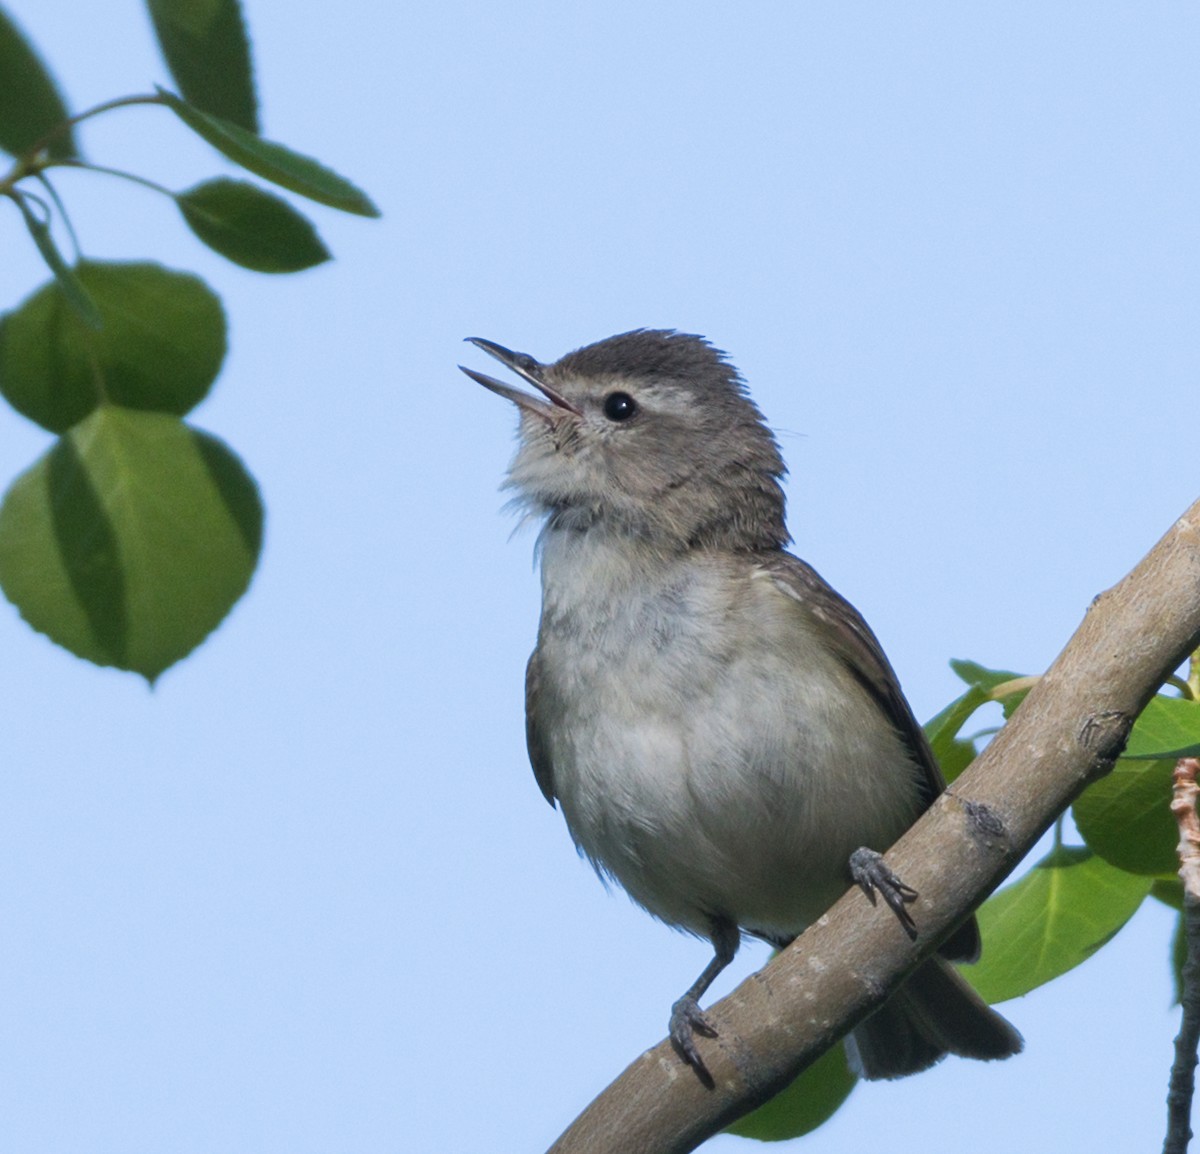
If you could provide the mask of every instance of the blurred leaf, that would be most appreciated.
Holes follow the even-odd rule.
[[[1160,695],[1153,697],[1136,721],[1122,757],[1130,759],[1151,760],[1200,756],[1200,702]]]
[[[56,127],[68,119],[67,109],[53,79],[30,43],[4,10],[0,7],[0,148],[14,155],[25,153]],[[73,134],[68,130],[56,135],[48,146],[49,155],[58,159],[78,155]]]
[[[955,746],[965,743],[957,741],[957,736],[971,715],[989,700],[986,692],[979,687],[971,687],[923,726],[935,754],[945,773],[948,762],[961,761],[961,751],[956,751]],[[947,773],[947,781],[951,779]]]
[[[75,270],[68,266],[55,245],[49,224],[40,218],[29,208],[27,197],[18,193],[14,198],[21,212],[31,236],[52,273],[62,300],[81,322],[91,329],[100,329],[103,320],[95,303],[81,282]]]
[[[1002,684],[1019,678],[1023,675],[1008,671],[991,669],[973,661],[962,659],[951,659],[949,663],[952,670],[966,684],[986,690],[990,690]]]
[[[65,436],[12,484],[0,506],[0,586],[29,624],[75,654],[97,664],[137,671],[151,681],[197,646],[218,625],[249,584],[261,548],[262,508],[256,485],[239,460],[219,441],[168,415],[103,406]]]
[[[952,782],[966,770],[976,757],[977,753],[975,745],[969,741],[955,739],[941,742],[935,752],[944,777],[948,784]]]
[[[259,127],[250,47],[239,0],[147,0],[147,6],[162,53],[183,97],[195,107],[236,124],[250,132],[257,134]]]
[[[977,912],[984,945],[980,963],[963,967],[961,972],[990,1004],[1022,995],[1074,968],[1112,938],[1134,913],[1151,889],[1152,879],[1115,869],[1084,847],[1057,847],[1020,880],[994,894]]]
[[[1090,785],[1074,803],[1072,813],[1079,832],[1089,847],[1111,865],[1135,874],[1170,875],[1179,869],[1177,849],[1179,837],[1177,824],[1170,810],[1175,762],[1166,760],[1147,762],[1122,759],[1118,760],[1112,772]]]
[[[803,1072],[786,1088],[763,1105],[729,1126],[727,1132],[743,1137],[767,1141],[780,1141],[808,1133],[821,1125],[834,1114],[856,1085],[857,1079],[848,1067],[843,1044],[839,1042]]]
[[[1021,676],[1005,671],[991,670],[970,661],[952,660],[950,664],[955,673],[970,686],[966,692],[952,702],[925,724],[924,729],[947,782],[951,782],[965,770],[976,754],[974,743],[959,738],[959,734],[965,724],[978,709],[992,701],[999,701],[1007,719],[1028,692],[1028,686],[1009,693],[996,692]]]
[[[83,262],[74,271],[104,321],[99,332],[84,327],[69,308],[61,282],[47,283],[0,320],[0,391],[18,411],[51,431],[64,432],[105,402],[183,415],[203,399],[221,367],[226,348],[226,324],[220,301],[199,278],[149,263]]]
[[[189,227],[205,244],[235,263],[252,270],[269,273],[295,272],[326,261],[331,257],[312,224],[284,200],[251,184],[227,179],[216,179],[196,186],[178,195],[176,200]]]
[[[348,181],[310,158],[298,154],[283,146],[266,140],[229,121],[208,114],[186,103],[173,94],[160,88],[158,92],[163,101],[189,127],[232,161],[263,178],[315,201],[351,213],[374,217],[380,212],[365,194]]]
[[[952,659],[950,665],[953,671],[967,684],[985,692],[988,700],[1000,701],[1006,721],[1028,693],[1028,687],[1001,694],[996,691],[1012,682],[1026,680],[1025,676],[1007,671],[990,669],[971,661]]]

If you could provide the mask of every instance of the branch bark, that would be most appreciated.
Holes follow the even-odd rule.
[[[1108,772],[1124,745],[1133,720],[1164,681],[1200,643],[1200,503],[1194,503],[1128,577],[1096,599],[1065,649],[983,754],[887,854],[888,864],[921,895],[912,910],[921,935],[911,944],[887,907],[873,908],[861,893],[853,890],[779,956],[707,1012],[719,1037],[699,1042],[715,1085],[708,1091],[664,1041],[638,1058],[587,1108],[550,1149],[553,1154],[684,1154],[781,1090],[844,1033],[870,1014],[939,942],[1006,877],[1046,829],[1088,783]]]
[[[1181,1025],[1175,1044],[1175,1057],[1170,1074],[1168,1094],[1168,1126],[1162,1154],[1186,1154],[1192,1137],[1190,1125],[1200,1030],[1200,815],[1197,811],[1197,800],[1200,795],[1200,758],[1183,758],[1178,761],[1174,774],[1174,793],[1171,808],[1176,817],[1180,833],[1178,852],[1181,864],[1179,873],[1184,889],[1183,919],[1187,953],[1182,972]],[[1193,655],[1193,673],[1198,662]]]

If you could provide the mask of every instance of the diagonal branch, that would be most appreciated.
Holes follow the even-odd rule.
[[[850,1028],[868,1016],[940,941],[1003,880],[1051,823],[1089,783],[1108,771],[1123,748],[1131,723],[1162,683],[1200,643],[1200,500],[1182,516],[1131,574],[1095,601],[1067,646],[996,739],[887,855],[888,864],[922,895],[912,910],[921,934],[911,944],[889,910],[872,908],[860,892],[850,892],[782,954],[707,1012],[719,1036],[700,1045],[716,1085],[707,1090],[664,1041],[638,1058],[582,1114],[552,1147],[552,1154],[683,1154],[778,1092]]]

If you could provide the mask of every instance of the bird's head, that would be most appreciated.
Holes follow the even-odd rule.
[[[520,443],[509,470],[508,482],[523,506],[564,526],[586,527],[601,522],[614,530],[642,536],[665,549],[717,546],[740,549],[776,548],[787,542],[781,479],[785,470],[776,441],[733,365],[702,337],[665,330],[635,330],[580,348],[549,365],[480,338],[469,340],[532,385],[536,395],[467,368],[462,370],[474,380],[516,404],[521,412]]]

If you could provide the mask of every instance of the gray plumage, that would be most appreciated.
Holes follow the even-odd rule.
[[[733,366],[701,337],[641,329],[576,350],[550,366],[481,339],[474,342],[539,389],[539,398],[468,369],[468,375],[519,405],[520,443],[507,480],[528,512],[545,522],[539,541],[543,592],[542,622],[527,673],[527,737],[535,777],[547,800],[559,804],[578,849],[655,917],[713,941],[716,957],[671,1012],[671,1036],[684,1057],[706,1076],[693,1033],[712,1033],[697,1001],[736,949],[740,931],[786,945],[857,880],[879,884],[899,911],[903,887],[882,868],[864,880],[848,864],[859,847],[885,851],[945,787],[935,759],[880,646],[861,616],[806,564],[788,553],[779,447]],[[1004,1057],[1021,1049],[1019,1034],[975,995],[943,958],[969,961],[978,954],[978,934],[972,918],[851,1039],[851,1049],[867,1077],[895,1077],[924,1068],[949,1051],[973,1057]]]

